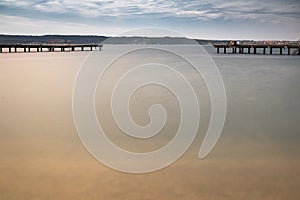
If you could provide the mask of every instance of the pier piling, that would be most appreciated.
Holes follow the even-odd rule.
[[[34,50],[33,52],[43,52],[43,48],[49,49],[48,50],[48,52],[53,52],[56,50],[60,50],[60,52],[65,52],[66,50],[70,51],[75,51],[77,47],[81,49],[81,51],[88,50],[92,51],[97,49],[98,47],[101,52],[103,45],[101,44],[0,44],[0,53],[5,53],[3,52],[11,53],[15,52],[16,54],[18,48],[22,48],[23,50],[23,52],[32,52],[32,47]],[[14,51],[12,50],[13,48],[14,50]]]
[[[244,52],[244,48],[248,49],[247,52],[249,54],[253,53],[254,54],[259,54],[261,51],[263,55],[267,54],[267,52],[271,55],[273,55],[273,49],[279,49],[279,50],[275,52],[279,52],[279,55],[283,55],[284,53],[284,51],[283,50],[287,48],[287,53],[284,54],[289,55],[293,54],[291,52],[292,49],[295,49],[293,53],[294,55],[296,54],[300,55],[300,48],[299,44],[291,45],[293,44],[285,45],[287,44],[282,45],[276,44],[272,45],[266,44],[247,44],[243,45],[239,44],[238,45],[220,44],[215,44],[213,45],[217,50],[218,55],[220,52],[220,48],[224,48],[223,52],[225,55],[228,48],[231,49],[231,53],[233,54],[240,53],[238,54],[243,54]],[[252,48],[253,50],[253,51],[251,50]]]

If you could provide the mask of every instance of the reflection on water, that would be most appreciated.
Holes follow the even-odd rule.
[[[62,53],[40,53],[0,54],[0,85],[1,89],[0,102],[0,171],[0,187],[1,199],[176,199],[299,199],[300,174],[300,127],[298,122],[300,115],[299,64],[300,58],[295,56],[229,55],[215,54],[212,48],[206,47],[211,54],[221,73],[226,87],[228,105],[225,126],[219,142],[209,156],[202,160],[197,160],[198,152],[210,118],[210,103],[207,89],[201,77],[195,75],[193,70],[176,62],[172,58],[160,57],[154,52],[151,56],[161,59],[169,59],[173,67],[178,67],[191,81],[200,101],[201,117],[200,128],[196,139],[184,156],[172,165],[162,170],[148,174],[134,175],[118,172],[104,166],[87,153],[77,136],[72,117],[72,86],[81,63],[87,52]],[[148,107],[154,103],[162,103],[168,112],[168,120],[162,133],[148,141],[133,139],[121,133],[112,121],[109,109],[106,105],[109,88],[98,88],[96,96],[96,108],[99,119],[110,133],[109,137],[122,148],[139,152],[150,151],[164,145],[171,139],[180,119],[180,112],[176,98],[167,90],[158,86],[147,86],[137,91],[130,101],[131,114],[136,123],[144,125],[150,122],[147,113]],[[129,61],[124,60],[112,67],[118,68],[125,67]],[[113,47],[107,46],[101,54],[113,53]],[[116,77],[111,73],[105,78],[109,83]],[[131,59],[142,59],[142,55]]]

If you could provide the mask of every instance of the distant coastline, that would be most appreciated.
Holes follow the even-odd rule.
[[[98,44],[102,43],[107,44],[141,44],[158,45],[178,44],[176,45],[193,44],[207,45],[218,44],[227,44],[229,40],[219,40],[197,39],[192,39],[180,37],[144,37],[140,36],[124,37],[109,37],[105,36],[85,35],[44,35],[40,36],[20,35],[12,35],[0,34],[0,44]],[[244,40],[238,40],[242,44],[298,44],[299,46],[299,41],[276,41],[270,40],[266,41]]]

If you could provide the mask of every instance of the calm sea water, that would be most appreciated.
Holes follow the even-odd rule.
[[[120,172],[110,169],[93,158],[85,149],[81,143],[75,128],[72,111],[72,91],[77,72],[89,52],[26,53],[0,54],[0,160],[0,189],[1,199],[262,199],[298,199],[300,195],[299,189],[300,185],[300,122],[300,78],[300,56],[260,55],[248,55],[216,54],[214,48],[206,46],[206,49],[221,73],[225,86],[227,98],[227,114],[224,128],[219,141],[209,156],[202,160],[198,160],[198,152],[207,129],[210,117],[210,98],[205,82],[192,67],[181,60],[176,56],[152,49],[142,50],[120,58],[112,64],[96,90],[96,110],[98,119],[111,140],[122,148],[137,152],[152,151],[165,145],[173,138],[180,120],[180,110],[175,96],[165,88],[155,85],[140,88],[132,97],[129,104],[132,117],[137,124],[144,125],[149,124],[148,108],[155,103],[160,103],[165,106],[168,116],[165,127],[160,134],[148,140],[134,139],[123,134],[114,123],[109,105],[109,97],[114,84],[125,71],[131,68],[133,64],[149,62],[167,63],[188,78],[197,95],[201,112],[200,128],[195,140],[187,152],[177,161],[169,167],[152,173],[135,175]],[[105,46],[104,51],[92,53],[90,61],[101,62],[101,58],[112,56],[119,50],[128,46]],[[206,60],[206,54],[196,54],[188,47],[180,47],[190,58],[201,57]],[[139,76],[131,81],[137,81],[145,77]],[[144,76],[158,72],[149,71]],[[165,78],[172,79],[167,73]]]

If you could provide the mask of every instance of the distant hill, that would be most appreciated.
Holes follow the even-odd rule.
[[[101,43],[106,39],[108,38],[104,36],[91,36],[71,35],[47,35],[39,36],[9,35],[0,35],[0,44],[14,44],[18,43],[27,44],[38,43],[36,44],[45,43],[59,43],[80,44]]]
[[[197,42],[191,39],[180,37],[146,37],[134,36],[132,37],[111,37],[104,41],[104,44],[139,44],[144,45],[142,44],[157,45],[163,45],[182,44],[197,44]]]
[[[202,45],[210,45],[213,43],[226,43],[226,41],[209,40],[195,39],[196,40],[180,37],[140,37],[136,36],[132,37],[115,37],[97,36],[67,35],[45,35],[39,36],[17,35],[8,35],[0,34],[0,44],[16,44],[20,43],[25,44],[43,44],[47,43],[80,44],[91,44],[91,43],[95,44],[99,43],[110,44],[151,44],[155,45],[160,44],[160,45],[179,44],[194,44],[198,43]]]

